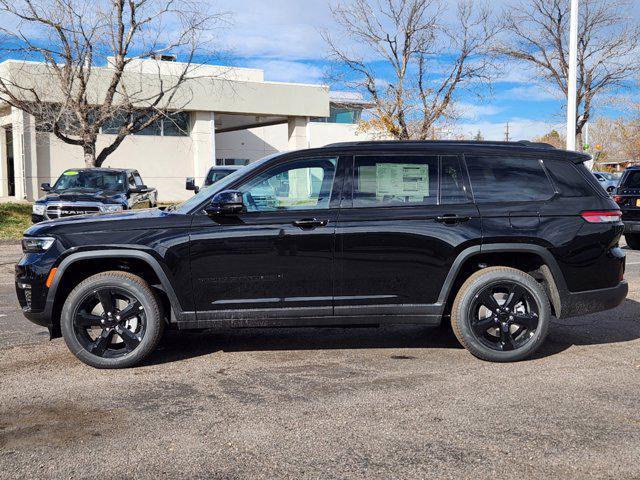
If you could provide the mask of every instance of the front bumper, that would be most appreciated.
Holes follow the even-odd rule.
[[[578,292],[564,292],[560,294],[561,300],[561,312],[558,318],[566,318],[608,310],[616,307],[622,303],[626,297],[628,292],[628,283],[623,280],[617,286],[608,288]]]

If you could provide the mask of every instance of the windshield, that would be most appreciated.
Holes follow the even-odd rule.
[[[253,170],[259,167],[264,163],[282,154],[279,152],[265,157],[242,168],[237,170],[226,176],[221,180],[203,188],[195,195],[188,200],[180,204],[174,206],[170,209],[183,214],[188,213],[215,193],[224,190],[238,179]]]
[[[53,187],[53,191],[60,191],[72,189],[97,190],[124,191],[125,179],[123,173],[119,172],[114,172],[90,170],[68,170],[63,173],[56,182]]]

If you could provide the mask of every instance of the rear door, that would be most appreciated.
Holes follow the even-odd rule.
[[[336,230],[336,269],[335,314],[339,316],[378,315],[384,314],[422,316],[437,315],[440,311],[440,295],[443,284],[452,264],[459,252],[468,246],[481,243],[481,223],[477,209],[471,200],[462,161],[458,156],[442,156],[435,154],[393,154],[355,155],[345,188],[348,192],[342,202]]]

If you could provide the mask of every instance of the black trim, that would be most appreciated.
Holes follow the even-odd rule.
[[[578,292],[560,292],[561,300],[561,311],[555,315],[559,318],[566,318],[608,310],[616,307],[622,303],[626,297],[628,292],[628,285],[626,281],[622,281],[616,287]]]

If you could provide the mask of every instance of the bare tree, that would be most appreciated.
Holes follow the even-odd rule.
[[[184,107],[188,97],[185,92],[187,84],[195,75],[194,55],[205,45],[206,35],[220,18],[219,14],[210,14],[205,6],[194,0],[98,0],[90,2],[83,0],[0,0],[0,59],[18,59],[22,61],[6,62],[0,76],[0,100],[36,117],[39,129],[48,129],[63,142],[82,147],[86,167],[100,166],[120,145],[127,136],[149,127]],[[98,135],[106,125],[110,125],[114,135],[99,153],[95,150]],[[162,65],[159,60],[178,53],[182,58],[167,75],[167,65]],[[40,64],[33,64],[28,60],[38,60]]]
[[[577,89],[578,119],[575,132],[580,138],[584,127],[592,114],[594,98],[601,93],[625,86],[628,81],[640,68],[639,52],[640,28],[638,21],[630,16],[632,10],[629,0],[581,0],[580,5],[578,39],[578,68]],[[505,10],[505,41],[498,49],[499,53],[527,63],[535,68],[544,80],[567,96],[570,1],[566,0],[526,0]]]
[[[347,3],[340,3],[332,8],[333,17],[340,30],[338,38],[325,32],[323,36],[329,47],[331,56],[342,70],[345,66],[348,73],[344,81],[352,88],[363,90],[374,104],[372,118],[364,124],[398,139],[425,139],[433,136],[439,123],[450,120],[457,91],[489,80],[491,63],[490,50],[498,29],[491,19],[487,8],[477,8],[471,0],[462,0],[452,14],[450,5],[439,0],[354,0]],[[355,46],[349,49],[343,45],[350,43]]]

